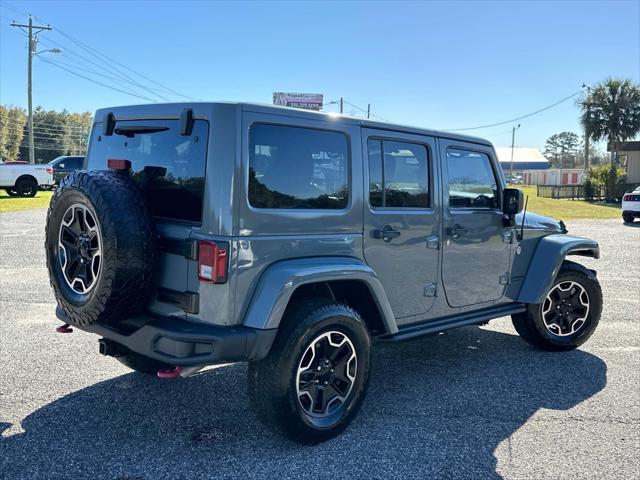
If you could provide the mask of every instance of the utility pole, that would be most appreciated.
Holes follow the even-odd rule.
[[[586,175],[589,169],[589,137],[588,124],[584,124],[584,169]],[[590,105],[590,97],[591,87],[584,85],[582,87],[586,87],[587,92],[585,100],[586,106],[586,111],[587,119],[589,119],[591,114]]]
[[[12,22],[11,26],[19,28],[28,35],[28,118],[29,140],[29,163],[35,163],[35,153],[34,138],[33,117],[32,90],[32,69],[33,57],[37,54],[36,50],[37,44],[37,34],[45,30],[52,30],[51,26],[43,26],[33,25],[33,20],[31,15],[29,15],[29,21],[27,25]]]
[[[344,113],[343,112],[343,97],[340,97],[340,114]]]
[[[516,125],[518,126],[513,126],[512,133],[511,157],[510,168],[510,176],[513,177],[514,161],[514,155],[515,135],[515,131],[520,128],[520,124]]]
[[[371,118],[370,117],[370,102],[367,107],[367,119]]]

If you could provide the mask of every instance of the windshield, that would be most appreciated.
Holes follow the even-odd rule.
[[[98,124],[94,127],[88,155],[87,170],[106,170],[108,159],[125,159],[130,161],[132,178],[142,187],[148,206],[155,217],[159,218],[201,223],[202,213],[208,130],[208,122],[196,119],[191,136],[180,135],[179,120],[140,120],[138,121],[121,121],[116,123],[113,136],[102,136],[102,125]]]

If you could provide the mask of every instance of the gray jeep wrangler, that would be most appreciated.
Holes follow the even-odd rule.
[[[523,211],[523,194],[507,187],[491,143],[479,138],[278,107],[227,103],[194,103],[109,108],[97,111],[84,168],[67,176],[56,190],[49,207],[46,229],[47,264],[63,332],[71,331],[70,325],[100,336],[99,351],[140,372],[171,378],[188,376],[207,365],[248,361],[248,391],[251,404],[262,421],[300,442],[319,442],[340,433],[355,416],[365,396],[369,376],[372,341],[396,342],[510,315],[521,338],[541,349],[559,351],[575,349],[590,337],[601,318],[602,296],[595,272],[565,259],[569,255],[599,257],[596,241],[569,236],[563,223]]]

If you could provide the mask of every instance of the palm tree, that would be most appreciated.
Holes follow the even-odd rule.
[[[640,85],[628,79],[619,79],[609,78],[597,85],[581,100],[580,105],[582,110],[581,121],[589,137],[595,141],[608,140],[611,154],[611,164],[610,177],[607,188],[607,196],[613,197],[615,186],[615,176],[617,164],[617,154],[622,142],[633,138],[640,133]]]

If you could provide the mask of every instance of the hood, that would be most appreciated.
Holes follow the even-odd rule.
[[[528,211],[526,212],[524,230],[542,230],[549,233],[567,233],[566,226],[562,220],[558,220]],[[518,227],[522,226],[523,213],[521,213],[516,216],[515,223]]]

